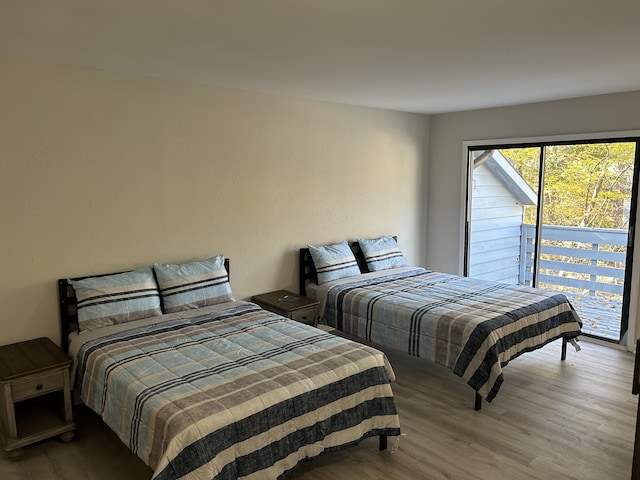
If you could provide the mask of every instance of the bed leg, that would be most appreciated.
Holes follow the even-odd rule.
[[[476,411],[482,410],[481,409],[482,403],[482,398],[477,391],[476,393],[475,391],[475,403],[474,407]]]
[[[562,342],[562,344],[561,361],[567,360],[566,359],[567,345],[568,341],[566,337],[563,337]]]
[[[387,449],[388,443],[387,439],[387,435],[380,435],[379,438],[379,450],[382,451]]]

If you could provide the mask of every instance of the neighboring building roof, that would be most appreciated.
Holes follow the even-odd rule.
[[[516,198],[520,203],[528,205],[537,205],[537,195],[535,192],[524,179],[498,150],[488,150],[483,152],[476,152],[474,159],[474,168],[484,164],[505,186]]]

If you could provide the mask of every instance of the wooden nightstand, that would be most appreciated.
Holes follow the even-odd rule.
[[[70,358],[48,338],[40,338],[8,345],[0,346],[0,432],[5,450],[11,458],[21,455],[21,447],[58,435],[63,441],[68,442],[73,438],[76,426],[73,422],[70,380]]]
[[[265,309],[300,322],[316,326],[319,312],[319,302],[308,297],[284,290],[280,290],[258,295],[252,297],[252,301]]]

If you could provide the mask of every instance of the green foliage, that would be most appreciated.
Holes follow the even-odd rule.
[[[543,200],[543,224],[601,228],[623,229],[628,227],[628,211],[632,185],[635,143],[629,142],[615,142],[549,146],[544,149],[545,165]],[[543,152],[538,147],[505,149],[500,151],[534,190],[538,192],[540,156]],[[536,206],[526,209],[525,223],[536,223]]]

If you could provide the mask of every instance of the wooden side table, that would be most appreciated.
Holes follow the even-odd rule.
[[[4,449],[11,458],[21,455],[21,447],[58,435],[63,441],[68,442],[73,438],[76,426],[73,421],[70,381],[70,367],[71,359],[47,337],[36,339],[4,346],[0,346],[0,432]]]
[[[316,326],[319,312],[319,302],[308,297],[284,290],[275,291],[253,296],[252,301],[265,309],[291,319],[310,325]]]

